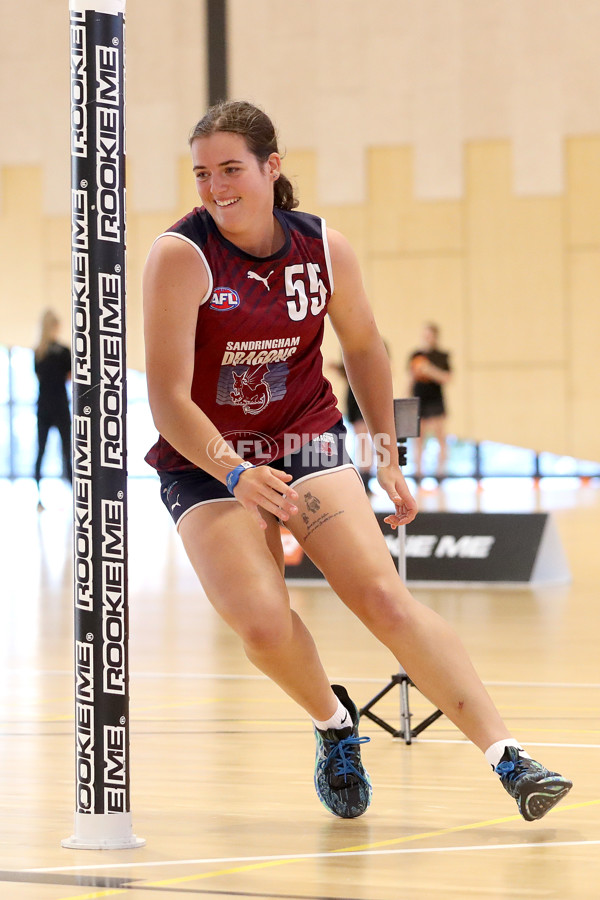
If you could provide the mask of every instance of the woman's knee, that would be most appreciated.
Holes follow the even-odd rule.
[[[368,628],[382,640],[386,635],[400,631],[406,632],[413,618],[412,613],[413,599],[398,578],[397,582],[375,580],[361,590],[359,599],[350,605]]]
[[[276,651],[287,644],[291,640],[293,628],[290,609],[281,610],[269,608],[266,604],[264,609],[238,623],[236,630],[240,637],[248,654]]]

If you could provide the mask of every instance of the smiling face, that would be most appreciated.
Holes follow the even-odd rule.
[[[273,184],[279,175],[281,162],[278,154],[272,153],[263,166],[249,149],[243,136],[229,132],[216,132],[209,136],[194,139],[191,146],[192,163],[198,192],[203,205],[212,217],[223,236],[238,245],[249,242],[254,243],[263,234],[273,230]]]

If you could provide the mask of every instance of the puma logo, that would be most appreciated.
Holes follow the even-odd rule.
[[[172,511],[177,507],[181,507],[181,504],[179,500],[180,495],[178,493],[176,500],[176,502],[171,505],[171,511]]]
[[[274,270],[271,270],[268,275],[264,278],[260,276],[256,273],[249,270],[247,273],[247,277],[261,282],[263,283],[268,291],[270,291],[270,287],[268,283],[268,280],[274,272]]]

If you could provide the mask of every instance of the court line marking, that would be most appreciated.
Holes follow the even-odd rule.
[[[19,870],[23,872],[39,873],[98,871],[107,869],[136,868],[184,865],[212,865],[237,862],[247,863],[310,859],[321,859],[344,855],[372,854],[380,852],[379,848],[471,830],[522,820],[519,813],[511,816],[451,827],[443,829],[342,848],[338,850],[321,853],[267,855],[250,857],[236,857],[118,863],[109,863],[97,865],[79,865],[73,866],[32,868]],[[600,799],[560,806],[553,811],[553,815],[589,807],[600,805]],[[509,848],[525,846],[529,844],[509,844],[496,846]],[[555,846],[550,842],[534,843],[530,846]],[[560,842],[571,845],[587,844],[586,841]],[[425,851],[441,850],[447,848],[421,848]],[[468,845],[458,849],[471,849]],[[589,842],[597,845],[600,840]]]
[[[132,680],[136,678],[176,678],[196,680],[230,680],[259,681],[270,682],[269,678],[265,675],[216,673],[162,672],[155,671],[147,672],[130,671],[130,676]],[[575,689],[579,688],[600,689],[600,683],[545,682],[521,681],[483,681],[483,685],[490,686],[556,688],[564,688]],[[44,670],[25,668],[7,668],[2,670],[6,674],[57,676],[74,676],[73,670]],[[336,680],[359,684],[380,684],[385,682],[385,677],[365,677],[333,675],[332,680]]]
[[[528,747],[544,747],[570,749],[600,749],[600,744],[581,744],[550,742],[540,742],[526,741]],[[444,739],[420,738],[414,739],[414,743],[423,744],[450,744],[470,746],[470,742],[466,740],[456,739]],[[403,741],[403,738],[394,738],[394,740]]]
[[[471,851],[472,852],[523,849],[542,849],[563,847],[600,845],[600,839],[586,841],[529,842],[520,844],[505,844],[423,848],[410,848],[363,851],[336,851],[328,853],[314,854],[276,858],[269,858],[246,865],[149,882],[145,881],[137,881],[131,887],[104,890],[97,892],[62,898],[60,900],[93,900],[125,893],[132,889],[141,890],[158,887],[166,887],[234,874],[239,874],[259,869],[266,869],[312,859],[329,859],[337,857],[370,856],[457,852]],[[475,825],[466,827],[478,827]]]
[[[198,720],[198,724],[233,723],[246,726],[251,725],[281,725],[283,720],[288,725],[298,724],[303,726],[307,720],[293,718],[284,720],[252,719],[231,717],[223,719]],[[56,716],[33,717],[29,719],[8,719],[0,720],[0,726],[29,724],[29,725],[71,722],[75,719],[73,713]],[[600,744],[532,741],[526,741],[528,747],[537,747],[571,749],[600,749]],[[136,714],[132,716],[132,726],[139,727],[146,723],[179,724],[190,721],[165,716],[151,717],[146,715],[140,718]],[[471,746],[471,742],[466,739],[438,738],[419,738],[414,739],[415,744],[435,744]],[[597,734],[599,729],[569,729],[559,728],[563,733],[576,734]],[[549,731],[556,732],[556,728],[548,729],[530,728],[529,733]],[[210,731],[203,732],[210,735],[225,733],[221,730]],[[401,744],[405,740],[400,736],[391,739]],[[193,729],[184,733],[192,735],[200,732]],[[14,736],[23,736],[30,733],[20,732],[15,732]],[[66,733],[61,732],[54,735],[58,737],[64,737]],[[191,705],[198,705],[195,701],[191,701]],[[182,707],[188,704],[174,704]],[[206,701],[205,705],[214,701]],[[171,733],[161,731],[160,734]]]
[[[186,730],[179,729],[175,731],[156,730],[152,731],[141,729],[141,725],[155,723],[184,725],[192,720],[161,717],[146,717],[139,719],[134,717],[131,722],[135,726],[134,733],[138,735],[158,735],[165,736],[179,735],[192,736],[201,734],[211,736],[235,733],[247,733],[229,729],[207,730],[199,730],[199,725],[220,723],[224,724],[249,725],[278,725],[280,734],[295,734],[295,731],[281,731],[281,724],[304,726],[306,720],[262,720],[231,719],[203,720],[196,722],[196,727]],[[600,744],[530,741],[526,741],[528,747],[536,747],[581,750],[589,749],[600,750]],[[418,738],[413,739],[413,744],[434,744],[472,747],[471,742],[466,739],[438,738]],[[54,719],[10,720],[0,720],[0,727],[11,725],[34,725],[40,723],[47,724],[63,721],[63,717]],[[4,731],[3,736],[7,737],[40,736],[39,732],[16,731],[12,732]],[[69,733],[61,731],[52,733],[44,732],[42,736],[64,738]],[[404,737],[391,737],[396,743],[404,743]],[[587,733],[591,730],[580,730],[570,729],[570,733]],[[73,721],[73,716],[64,717],[64,721]],[[381,738],[386,736],[376,732]]]
[[[487,851],[525,849],[540,849],[589,845],[600,845],[600,839],[587,841],[528,842],[520,844],[507,844],[425,848],[406,848],[390,850],[375,850],[363,852],[351,851],[336,851],[328,853],[302,855],[297,857],[267,858],[263,861],[231,868],[151,882],[139,881],[127,888],[110,889],[83,895],[65,897],[60,900],[92,900],[126,893],[132,889],[142,890],[157,887],[165,887],[233,874],[239,874],[259,869],[265,869],[311,859],[330,859],[336,857],[397,855],[406,854],[419,854],[435,852],[439,853],[469,851]]]

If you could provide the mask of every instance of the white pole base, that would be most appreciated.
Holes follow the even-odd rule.
[[[131,812],[126,813],[104,814],[91,814],[75,813],[75,828],[74,833],[71,837],[61,841],[61,846],[70,849],[86,849],[107,850],[128,849],[141,847],[146,844],[145,839],[139,838],[132,833],[132,827]]]

